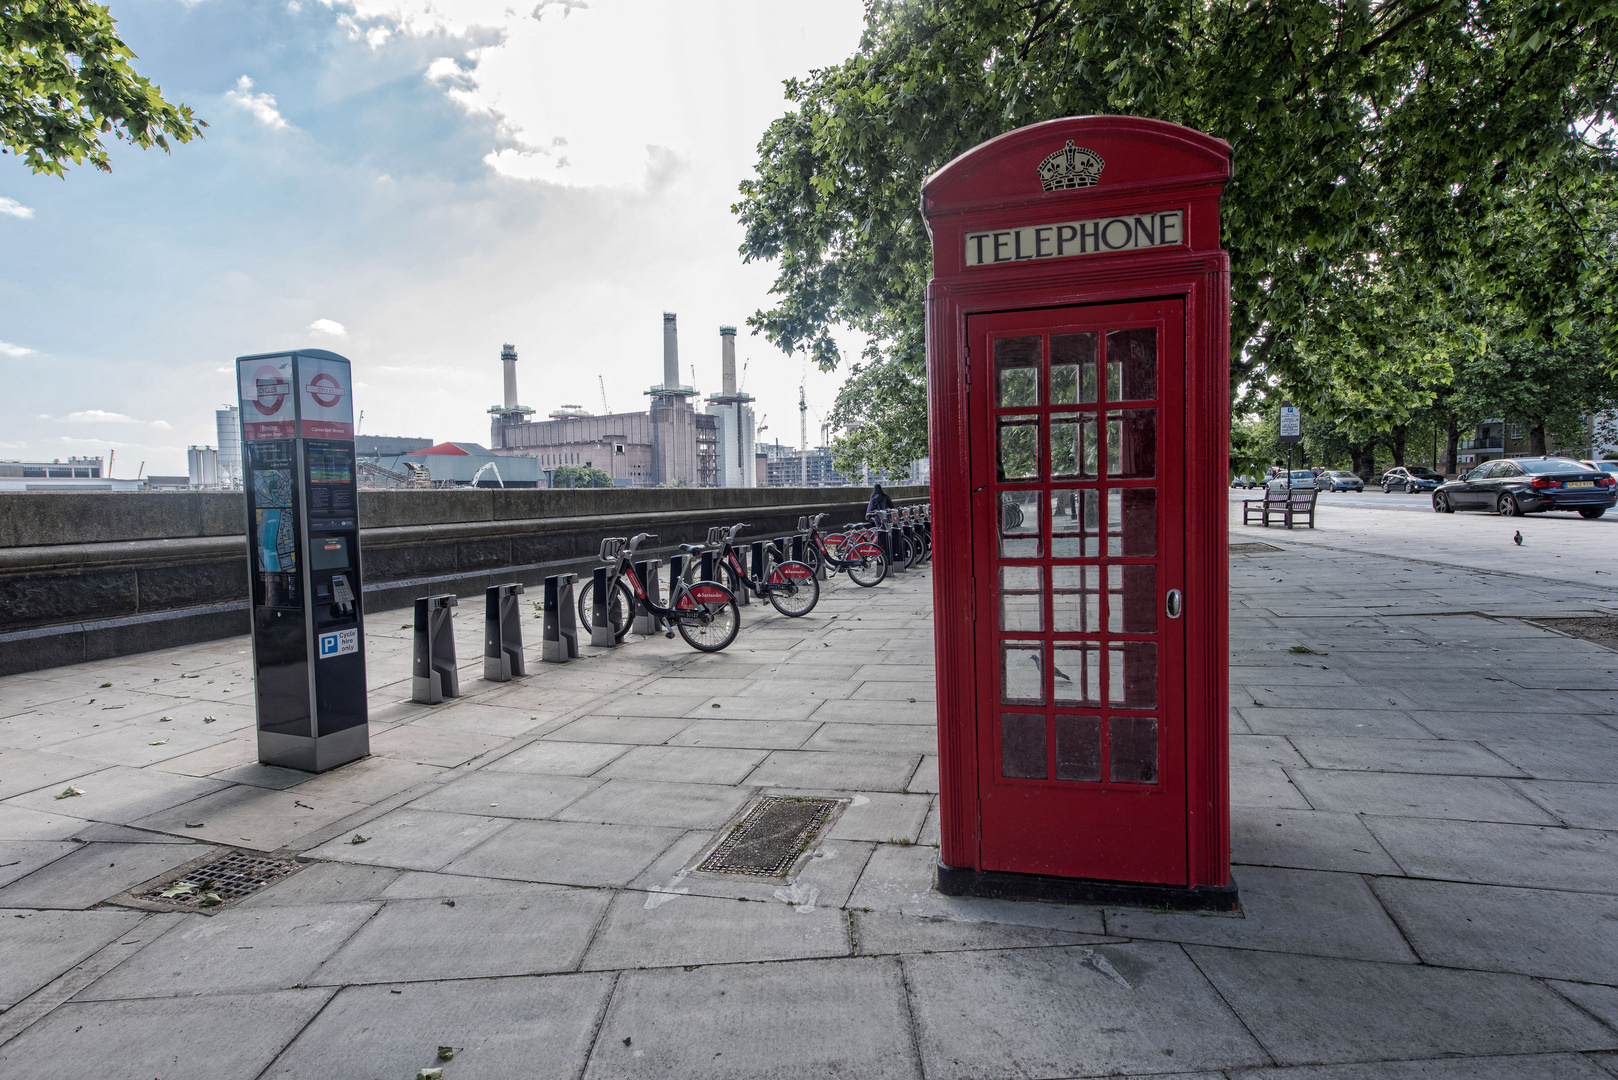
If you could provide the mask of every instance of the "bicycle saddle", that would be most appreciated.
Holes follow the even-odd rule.
[[[689,554],[696,554],[708,549],[703,544],[680,544],[678,547],[680,551]]]

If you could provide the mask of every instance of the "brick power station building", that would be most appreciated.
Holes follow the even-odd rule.
[[[763,487],[760,459],[755,446],[755,421],[751,397],[738,391],[735,358],[735,326],[721,326],[722,391],[707,398],[704,411],[697,411],[696,390],[680,382],[676,314],[665,312],[663,381],[645,392],[651,399],[648,411],[593,415],[575,406],[563,406],[536,422],[533,409],[519,404],[516,381],[517,352],[513,345],[503,346],[504,404],[491,408],[490,448],[496,456],[536,457],[540,468],[548,471],[562,465],[590,466],[607,472],[618,486],[678,485],[708,487]]]

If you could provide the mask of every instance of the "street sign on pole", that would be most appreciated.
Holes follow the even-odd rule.
[[[1301,410],[1289,404],[1283,404],[1280,409],[1279,428],[1279,441],[1283,443],[1295,443],[1301,440]]]

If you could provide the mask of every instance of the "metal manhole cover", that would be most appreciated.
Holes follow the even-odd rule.
[[[164,884],[140,894],[140,899],[192,909],[216,907],[246,898],[300,869],[302,865],[294,860],[254,856],[236,852],[192,868]]]
[[[1253,554],[1286,551],[1286,549],[1261,542],[1231,543],[1228,548],[1230,554]]]
[[[838,800],[765,796],[696,868],[700,872],[766,877],[783,877],[839,805]]]

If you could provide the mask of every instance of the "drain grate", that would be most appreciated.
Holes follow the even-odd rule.
[[[697,871],[758,877],[783,877],[840,803],[836,800],[765,796],[731,831],[709,856],[696,867]]]
[[[1253,554],[1284,551],[1285,549],[1261,542],[1229,543],[1228,550],[1230,554]]]
[[[179,877],[142,894],[141,899],[188,908],[216,907],[246,898],[300,869],[302,865],[294,860],[278,859],[235,852],[213,861],[193,868]]]

